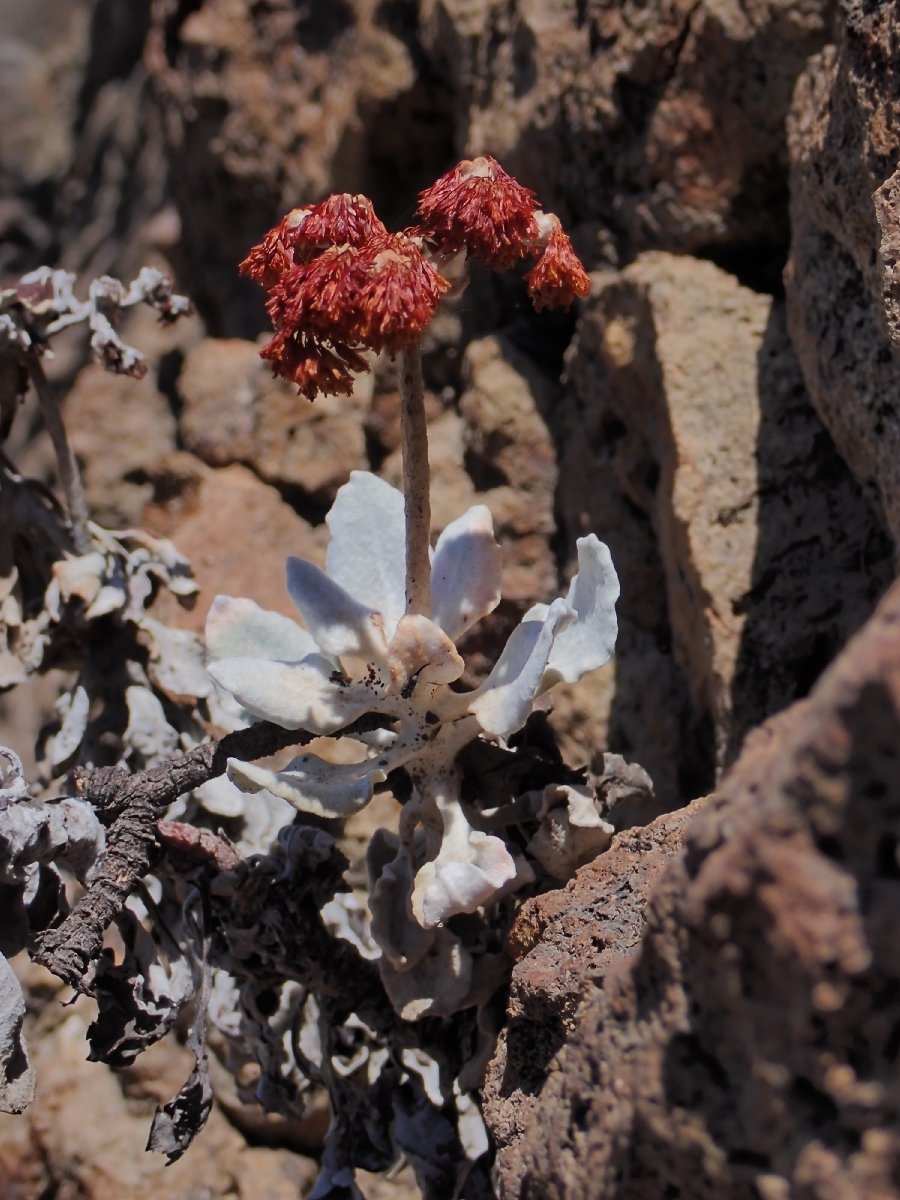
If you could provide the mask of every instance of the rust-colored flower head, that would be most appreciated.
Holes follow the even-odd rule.
[[[289,211],[282,220],[268,232],[260,243],[252,247],[248,255],[239,265],[239,271],[267,290],[277,283],[281,276],[294,265],[298,231],[310,212],[310,208],[300,208]]]
[[[353,195],[345,193],[331,195],[323,201],[311,207],[299,233],[303,244],[308,247],[343,246],[360,247],[371,237],[385,235],[387,230],[376,214],[370,200],[362,194]]]
[[[389,234],[381,238],[374,238],[360,253],[361,278],[357,303],[358,335],[361,342],[375,350],[387,350],[393,353],[418,340],[433,316],[440,299],[450,285],[424,257],[418,244],[407,234]]]
[[[546,244],[537,262],[526,277],[529,294],[536,310],[540,311],[543,307],[569,307],[577,297],[587,296],[589,289],[589,278],[558,218],[553,214],[537,213],[537,220],[541,238]]]
[[[385,235],[387,231],[375,212],[370,200],[365,195],[334,194],[316,205],[291,210],[250,252],[240,265],[240,271],[268,290],[278,283],[282,275],[300,262],[307,261],[324,248],[336,246],[358,247],[374,235]]]
[[[432,317],[441,297],[449,285],[425,259],[417,243],[403,234],[374,234],[359,247],[331,246],[309,261],[298,263],[285,272],[270,290],[267,310],[277,329],[300,331],[358,347],[396,352],[419,338]]]
[[[262,353],[277,374],[293,381],[311,399],[316,393],[347,394],[353,385],[349,371],[369,369],[361,350],[396,352],[418,340],[449,285],[423,256],[419,243],[405,234],[387,234],[378,223],[360,245],[331,245],[292,265],[269,287],[267,309],[277,333]],[[307,235],[307,222],[314,219],[314,213],[303,224],[303,237]]]
[[[492,157],[484,156],[469,160],[464,160],[420,194],[418,211],[422,221],[422,233],[444,250],[457,250],[464,247],[472,257],[494,269],[506,269],[532,250],[537,233],[534,215],[537,205],[534,193],[517,182]]]
[[[277,332],[262,353],[277,374],[293,381],[310,400],[318,393],[347,394],[352,388],[352,372],[368,369],[363,350],[398,352],[418,341],[445,293],[465,285],[465,259],[470,255],[496,270],[508,267],[524,256],[541,255],[526,279],[535,306],[565,305],[587,293],[588,278],[557,218],[538,209],[534,194],[507,174],[492,157],[464,160],[420,196],[421,224],[397,234],[388,233],[365,195],[337,194],[309,207],[294,209],[253,248],[240,268],[268,292],[266,308]]]
[[[276,329],[295,329],[327,337],[336,336],[341,340],[356,340],[354,315],[358,286],[360,250],[346,245],[326,247],[309,260],[296,263],[270,288],[266,308]]]
[[[329,342],[295,330],[279,330],[260,352],[260,357],[271,364],[274,374],[294,383],[301,394],[311,401],[318,395],[351,395],[354,384],[354,374],[370,369],[364,358],[354,349],[344,344]]]

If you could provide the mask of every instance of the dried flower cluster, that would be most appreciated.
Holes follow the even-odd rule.
[[[0,287],[0,352],[14,350],[42,355],[48,352],[50,337],[75,324],[86,323],[91,332],[91,353],[100,364],[116,373],[142,377],[147,369],[143,354],[123,342],[117,331],[122,311],[141,303],[154,307],[163,322],[170,323],[192,311],[189,301],[173,292],[170,278],[156,268],[144,267],[128,287],[113,277],[101,276],[90,283],[87,297],[82,301],[75,293],[76,275],[66,271],[41,266],[7,287]]]
[[[350,394],[354,373],[367,370],[366,350],[397,352],[418,340],[461,270],[460,257],[467,255],[494,270],[506,270],[523,257],[540,256],[525,280],[535,307],[565,306],[588,293],[588,278],[556,216],[540,211],[533,192],[519,184],[490,156],[462,162],[420,195],[418,211],[420,223],[399,233],[389,233],[375,213],[370,200],[361,195],[334,195],[311,207],[292,210],[253,248],[240,269],[267,290],[267,309],[277,332],[262,352],[277,375],[292,380],[309,400],[320,394]]]

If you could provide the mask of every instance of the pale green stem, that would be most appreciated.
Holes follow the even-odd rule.
[[[86,500],[78,464],[68,440],[58,405],[38,357],[32,353],[27,355],[27,366],[30,378],[35,388],[43,418],[54,448],[62,487],[65,495],[74,548],[79,555],[91,551],[92,541],[87,528],[88,514]]]
[[[402,350],[400,361],[401,428],[406,535],[406,612],[430,615],[431,606],[430,585],[430,559],[429,554],[431,519],[430,496],[430,472],[420,348],[417,344]]]

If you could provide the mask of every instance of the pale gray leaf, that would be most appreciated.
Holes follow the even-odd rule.
[[[20,985],[7,960],[0,955],[0,1112],[15,1114],[22,1113],[33,1098],[35,1089],[35,1073],[28,1060],[27,1048],[22,1036],[22,1028],[25,1012],[25,1004]]]

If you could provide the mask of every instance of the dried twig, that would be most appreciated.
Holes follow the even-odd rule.
[[[303,730],[290,731],[269,723],[259,723],[197,748],[152,769],[133,774],[119,767],[79,771],[76,776],[77,794],[91,803],[103,821],[110,824],[106,852],[82,897],[60,925],[42,933],[33,952],[33,958],[77,990],[89,991],[91,966],[101,951],[103,935],[149,867],[157,841],[157,823],[165,808],[185,792],[224,773],[230,756],[246,761],[263,757],[289,746],[307,744],[315,736]],[[364,717],[340,732],[349,736],[381,725],[381,717]]]

